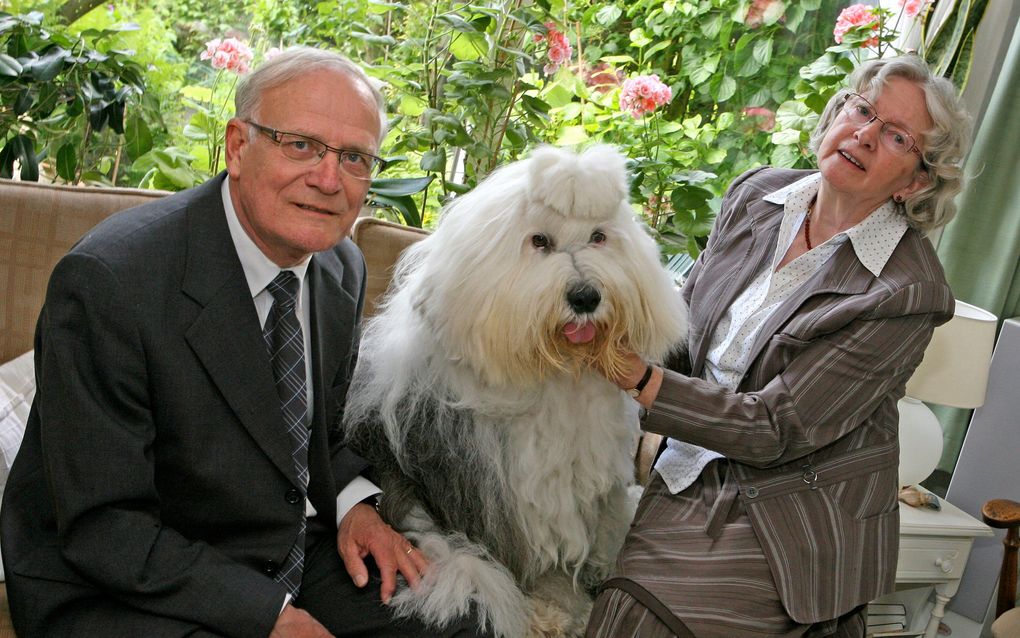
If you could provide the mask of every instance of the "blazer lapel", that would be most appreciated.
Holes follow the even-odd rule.
[[[814,296],[824,294],[852,295],[864,292],[874,279],[874,275],[861,264],[855,253],[851,242],[847,239],[811,278],[801,286],[767,318],[758,333],[747,360],[753,363],[771,338],[793,315],[807,300]]]
[[[691,343],[692,361],[692,376],[701,376],[711,337],[723,315],[737,297],[750,283],[759,270],[760,264],[771,260],[782,218],[782,206],[759,199],[747,205],[747,221],[751,230],[736,241],[746,243],[745,247],[728,248],[721,256],[727,259],[711,267],[715,270],[732,272],[732,276],[726,278],[720,289],[700,296],[701,303],[710,303],[703,329],[699,331]]]
[[[282,425],[283,419],[268,354],[250,292],[227,226],[220,193],[221,179],[215,179],[200,188],[188,210],[188,260],[182,291],[203,307],[186,334],[188,342],[228,404],[262,450],[282,472],[296,482],[297,478],[291,454],[290,438]]]
[[[335,415],[337,401],[344,398],[332,396],[341,366],[349,360],[348,349],[353,342],[352,333],[355,329],[357,306],[356,301],[342,286],[344,266],[333,251],[314,254],[310,268],[309,282],[311,287],[312,374],[315,399],[313,423],[328,426]]]

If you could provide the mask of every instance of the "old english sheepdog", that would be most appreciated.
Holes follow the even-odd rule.
[[[437,626],[474,609],[482,625],[503,637],[578,635],[584,628],[594,588],[609,572],[633,514],[634,454],[638,433],[638,404],[596,370],[617,371],[627,350],[661,361],[686,331],[686,309],[660,263],[655,243],[634,218],[629,202],[625,159],[611,147],[597,146],[579,154],[547,147],[496,172],[449,206],[434,233],[404,253],[381,313],[367,322],[344,417],[348,444],[373,462],[383,491],[381,510],[385,519],[415,542],[432,563],[418,587],[403,589],[391,600],[398,614],[416,616]]]

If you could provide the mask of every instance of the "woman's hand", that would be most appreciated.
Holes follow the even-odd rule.
[[[621,389],[627,391],[634,389],[643,378],[650,364],[634,353],[627,353],[624,358],[622,372],[615,377],[607,375],[607,378]],[[663,379],[663,370],[657,366],[651,366],[651,375],[643,388],[635,399],[646,409],[651,407],[657,395]]]

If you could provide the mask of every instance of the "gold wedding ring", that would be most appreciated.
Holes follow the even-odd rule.
[[[405,553],[408,555],[409,555],[413,552],[414,548],[411,544],[407,548]]]

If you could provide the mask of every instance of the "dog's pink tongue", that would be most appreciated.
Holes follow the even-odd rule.
[[[586,323],[579,325],[573,322],[568,322],[563,329],[564,336],[572,343],[577,344],[588,343],[595,337],[596,331],[594,324],[590,323]]]

